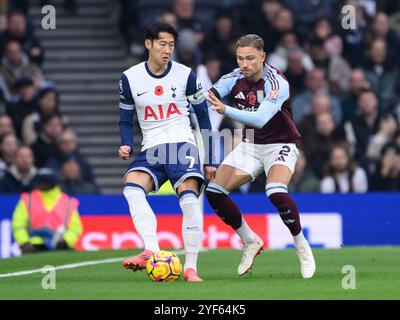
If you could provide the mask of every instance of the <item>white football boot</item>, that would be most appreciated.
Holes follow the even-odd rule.
[[[301,267],[301,274],[303,278],[311,278],[314,274],[316,270],[316,265],[311,248],[308,242],[304,242],[297,247],[296,250],[300,263]]]
[[[242,257],[240,263],[238,267],[237,272],[239,276],[243,275],[249,271],[252,267],[254,262],[255,257],[259,254],[260,254],[263,249],[263,244],[264,244],[261,238],[257,236],[255,241],[251,243],[247,244],[243,244],[242,251]]]

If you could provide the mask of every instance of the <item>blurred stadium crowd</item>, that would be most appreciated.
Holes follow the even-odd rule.
[[[77,137],[73,131],[68,125],[68,118],[60,112],[59,101],[59,94],[54,83],[46,78],[41,67],[44,60],[44,51],[39,40],[35,35],[32,20],[28,14],[29,6],[29,1],[15,1],[0,1],[0,131],[0,193],[18,193],[32,189],[35,176],[39,168],[46,167],[58,172],[62,188],[65,192],[75,194],[98,193],[98,188],[95,182],[90,164],[77,149]],[[69,5],[72,3],[66,0],[65,4]]]
[[[312,0],[119,0],[120,12],[120,29],[127,46],[127,53],[135,63],[146,58],[143,44],[144,30],[149,23],[161,19],[173,25],[179,30],[179,39],[173,59],[194,68],[206,91],[223,75],[236,68],[235,43],[239,36],[248,33],[257,33],[264,39],[267,62],[282,71],[290,83],[293,116],[303,137],[295,174],[289,187],[291,192],[341,192],[396,191],[400,189],[400,0],[356,0],[352,1]],[[78,150],[77,137],[69,126],[67,117],[60,111],[58,91],[54,83],[46,78],[41,67],[46,55],[35,35],[28,11],[29,1],[0,1],[0,193],[17,193],[29,190],[38,168],[49,167],[58,171],[64,192],[78,194],[99,192],[90,164]],[[355,8],[355,29],[343,28],[341,10],[347,3]],[[240,125],[210,112],[214,130],[239,129]],[[264,192],[265,176],[261,177],[241,188],[241,192]],[[233,147],[224,145],[225,154]]]

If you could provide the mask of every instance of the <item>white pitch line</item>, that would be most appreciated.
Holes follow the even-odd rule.
[[[77,268],[94,265],[113,263],[117,262],[122,261],[128,257],[121,257],[119,258],[114,258],[98,260],[88,261],[63,265],[57,266],[52,269],[53,270],[57,270],[70,269]],[[0,278],[4,278],[18,276],[27,275],[35,273],[43,273],[48,272],[49,268],[48,270],[47,266],[42,268],[11,273],[0,274]],[[177,251],[175,252],[178,256],[179,255],[184,253],[184,251]]]

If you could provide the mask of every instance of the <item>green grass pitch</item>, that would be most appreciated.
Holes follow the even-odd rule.
[[[42,289],[42,280],[45,275],[39,272],[31,274],[8,277],[1,277],[3,274],[42,268],[46,265],[59,266],[73,263],[129,256],[138,252],[130,250],[87,252],[63,252],[28,255],[23,257],[0,260],[0,295],[0,299],[95,299],[192,300],[253,299],[258,300],[281,299],[400,299],[400,247],[351,247],[333,250],[321,249],[314,250],[318,270],[312,279],[302,279],[299,270],[299,263],[294,250],[265,250],[256,260],[251,274],[240,277],[236,276],[236,268],[240,258],[240,250],[213,250],[202,252],[199,259],[199,273],[205,281],[201,283],[185,283],[182,278],[178,282],[168,283],[155,283],[150,281],[144,271],[135,273],[124,269],[120,262],[94,265],[56,271],[56,289]],[[342,280],[347,275],[341,272],[344,265],[354,266],[356,273],[356,289],[342,289]]]

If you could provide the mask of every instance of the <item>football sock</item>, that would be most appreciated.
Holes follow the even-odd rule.
[[[295,247],[297,248],[302,245],[309,245],[309,244],[302,231],[300,231],[300,233],[298,235],[294,236],[293,237]]]
[[[266,193],[269,199],[276,208],[277,208],[281,218],[284,223],[288,228],[293,236],[297,235],[302,231],[301,226],[300,219],[297,207],[294,201],[288,193],[286,185],[282,183],[269,183],[266,187]]]
[[[246,244],[255,242],[256,240],[256,235],[250,228],[242,216],[242,220],[241,225],[236,231],[239,236],[243,242],[244,243]]]
[[[230,199],[229,195],[229,191],[218,185],[214,183],[209,183],[206,190],[206,196],[210,204],[216,213],[225,223],[229,225],[235,230],[240,229],[242,222],[242,214],[238,206]]]
[[[159,245],[157,239],[156,231],[157,227],[157,221],[154,213],[147,201],[144,189],[139,185],[132,183],[127,183],[123,191],[123,193],[128,203],[130,212],[132,219],[134,225],[143,242],[146,249],[156,252],[160,250]]]
[[[185,255],[184,271],[188,268],[192,268],[197,270],[197,258],[199,250],[201,246],[202,237],[203,231],[203,216],[198,196],[195,192],[188,190],[179,193],[179,203],[183,214],[182,227],[182,235],[184,243]]]

